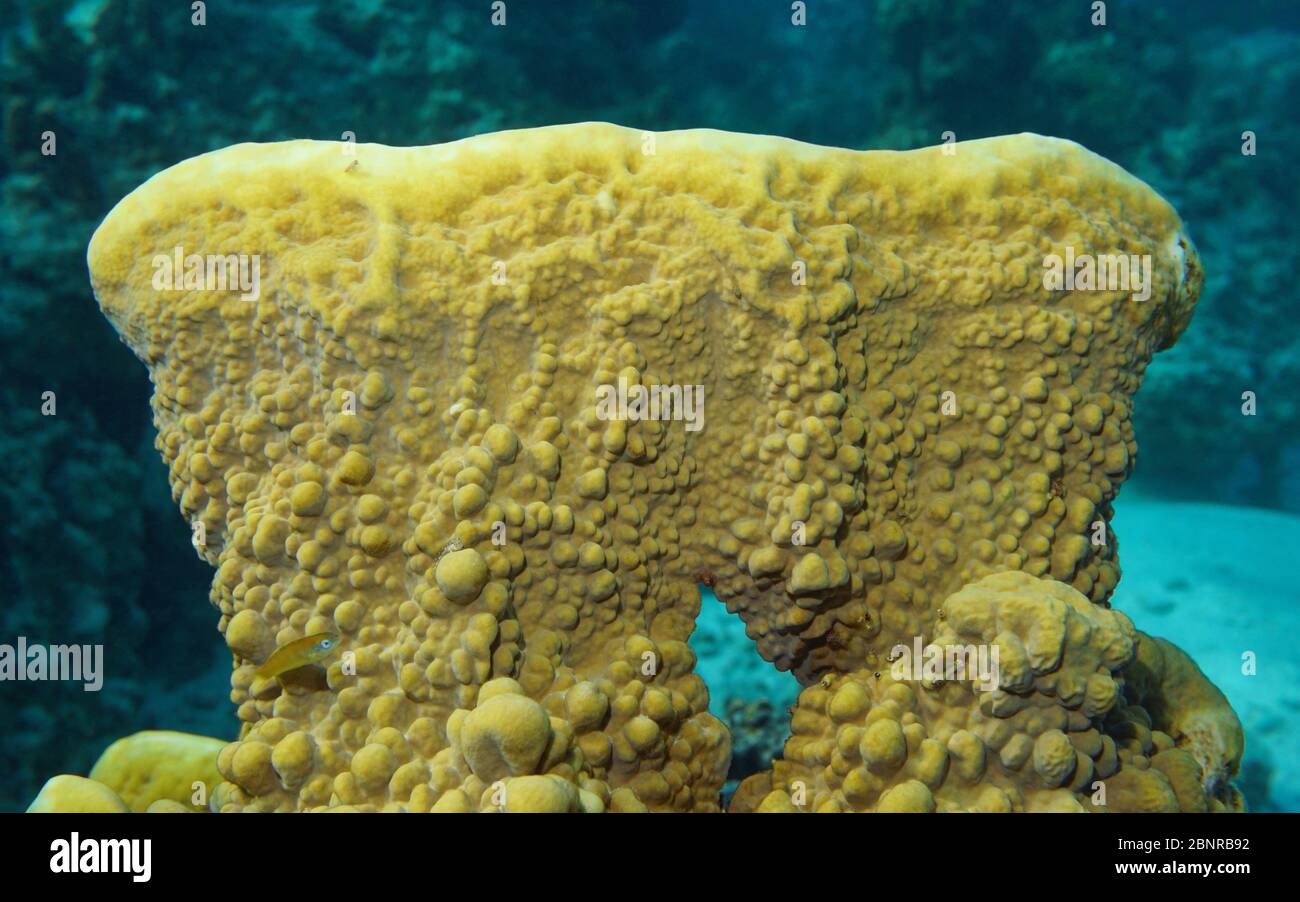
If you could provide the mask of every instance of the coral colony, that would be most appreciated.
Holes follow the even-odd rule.
[[[767,659],[802,683],[783,757],[739,783],[730,811],[1024,811],[1237,810],[1242,728],[1223,696],[1175,645],[1147,635],[1106,604],[1120,579],[1111,508],[1136,454],[1131,405],[1148,362],[1184,332],[1203,283],[1199,258],[1171,205],[1122,169],[1070,142],[1024,134],[901,153],[856,152],[723,132],[644,133],[601,123],[504,132],[425,149],[308,141],[234,146],[179,163],[124,197],[95,233],[87,256],[101,310],[151,372],[157,440],[181,514],[204,530],[196,549],[210,565],[241,730],[235,742],[148,732],[117,742],[89,778],[59,777],[37,800],[42,809],[481,811],[717,811],[732,749],[687,645],[699,609],[701,573]],[[262,260],[256,297],[228,265],[224,290],[184,279],[155,284],[153,260],[178,258],[178,247],[201,260]],[[144,792],[131,776],[166,761],[173,777]],[[898,648],[958,652],[893,669]],[[1104,278],[1078,261],[1106,260]]]

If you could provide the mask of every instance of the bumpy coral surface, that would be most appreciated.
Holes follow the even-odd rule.
[[[1165,683],[1171,696],[1187,690],[1210,696],[1191,706],[1225,734],[1202,740],[1197,731],[1126,700],[1124,678],[1138,655],[1139,642],[1149,643],[1122,614],[1094,604],[1066,585],[1012,570],[987,576],[947,598],[933,643],[944,648],[997,647],[1000,672],[996,689],[976,679],[901,679],[889,669],[828,676],[802,693],[792,720],[793,734],[772,773],[756,775],[745,782],[732,806],[735,810],[898,811],[1209,811],[1241,807],[1239,798],[1220,780],[1219,767],[1235,771],[1240,759],[1240,730],[1223,697],[1195,669]],[[1220,750],[1228,757],[1207,767],[1201,759],[1201,746]]]
[[[98,781],[74,775],[62,774],[49,779],[26,810],[29,813],[125,813],[130,810],[120,797],[111,789]]]
[[[225,743],[213,738],[172,731],[143,731],[116,741],[105,750],[91,770],[89,778],[107,787],[119,796],[131,811],[157,810],[157,806],[187,810],[204,807],[209,788],[221,782],[215,760]]]
[[[154,414],[175,497],[217,571],[211,595],[235,663],[231,691],[245,728],[219,756],[218,810],[348,807],[393,810],[715,810],[730,751],[686,644],[706,581],[745,623],[761,654],[805,683],[784,764],[742,786],[737,807],[898,810],[1080,807],[1106,779],[1109,810],[1232,804],[1228,784],[1203,772],[1235,768],[1236,718],[1189,661],[1144,669],[1143,704],[1172,697],[1168,726],[1123,693],[1138,634],[1105,604],[1119,577],[1109,506],[1133,462],[1132,399],[1149,359],[1185,328],[1201,283],[1199,262],[1172,208],[1135,178],[1071,143],[1026,134],[905,153],[845,151],[713,131],[653,134],[594,124],[500,133],[424,149],[309,142],[236,146],[173,166],[124,199],[95,234],[88,257],[98,302],[153,375]],[[886,658],[896,644],[950,635],[999,645],[1010,663],[998,691],[891,682]],[[1072,253],[1151,255],[1151,293],[1046,290],[1043,258]],[[680,420],[609,420],[598,415],[599,391],[625,385],[703,387],[702,429]],[[261,295],[245,300],[237,286],[154,281],[177,247],[181,255],[258,255]],[[338,633],[338,652],[274,680],[253,677],[278,646],[319,633]]]

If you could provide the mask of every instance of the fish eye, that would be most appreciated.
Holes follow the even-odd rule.
[[[331,648],[334,644],[335,640],[331,638],[323,639],[319,644],[322,649],[327,649]]]

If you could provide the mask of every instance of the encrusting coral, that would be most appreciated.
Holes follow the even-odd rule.
[[[220,782],[215,759],[225,743],[213,738],[172,731],[143,731],[115,741],[102,753],[87,778],[65,774],[49,779],[29,808],[28,812],[183,812],[206,808],[208,790]]]
[[[794,811],[811,800],[817,811],[1079,811],[1083,810],[1202,811],[1241,807],[1235,792],[1200,764],[1198,732],[1163,723],[1126,696],[1123,686],[1138,656],[1138,645],[1154,641],[1136,632],[1125,615],[1094,604],[1069,586],[1013,570],[987,576],[948,597],[933,643],[940,647],[998,646],[999,687],[985,692],[973,674],[964,679],[898,679],[890,668],[831,676],[802,692],[792,720],[793,735],[772,772],[749,777],[738,792],[732,810]],[[1170,695],[1191,691],[1206,698],[1201,710],[1223,730],[1224,773],[1237,770],[1241,748],[1240,729],[1221,694],[1192,666],[1163,686]],[[1188,738],[1181,748],[1173,736]]]
[[[183,806],[205,807],[208,789],[221,781],[216,768],[216,757],[225,743],[217,739],[172,731],[143,731],[116,741],[105,750],[88,776],[113,790],[133,812],[145,811],[162,802]]]
[[[1223,698],[1173,646],[1151,644],[1105,604],[1119,577],[1109,506],[1133,463],[1132,399],[1149,359],[1185,329],[1202,282],[1199,261],[1173,209],[1142,183],[1072,143],[1027,134],[908,152],[854,152],[710,130],[652,134],[591,124],[499,133],[423,149],[304,141],[229,147],[163,171],[118,204],[88,249],[92,283],[103,310],[151,371],[158,438],[177,500],[216,576],[210,593],[235,662],[231,695],[245,726],[219,756],[214,810],[716,810],[730,751],[687,644],[706,578],[768,659],[804,682],[783,763],[743,783],[732,808],[743,810],[1198,810],[1240,807],[1228,781],[1240,756],[1240,727]],[[997,690],[978,693],[968,681],[898,683],[890,673],[890,650],[915,638],[996,644],[1005,668]],[[1066,292],[1044,288],[1044,257],[1074,253],[1149,255],[1149,300],[1124,287]],[[672,387],[701,405],[661,419],[603,417],[597,401],[608,386]],[[257,666],[289,641],[337,633],[338,653],[276,679],[253,681]],[[241,262],[261,283],[233,284]]]
[[[125,813],[130,810],[121,798],[111,789],[98,781],[70,774],[61,774],[49,779],[26,810],[30,813]]]

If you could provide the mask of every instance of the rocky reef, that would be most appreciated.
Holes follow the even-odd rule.
[[[594,124],[499,133],[422,149],[303,141],[230,147],[169,168],[124,198],[95,233],[88,255],[99,305],[151,372],[155,426],[175,498],[216,572],[210,595],[234,661],[230,692],[244,727],[219,756],[213,810],[716,810],[731,750],[687,646],[705,582],[744,622],[761,655],[803,683],[783,761],[742,783],[734,810],[1225,810],[1242,806],[1230,782],[1241,757],[1241,728],[1223,697],[1174,646],[1146,637],[1106,604],[1120,576],[1110,508],[1135,454],[1131,402],[1153,353],[1171,346],[1186,327],[1203,281],[1198,256],[1172,207],[1137,179],[1073,143],[1026,134],[901,153],[847,151],[714,131],[655,133]],[[1043,257],[1065,250],[1151,259],[1148,298],[1122,290],[1054,292],[1043,285]],[[917,640],[996,647],[1003,669],[987,692],[973,678],[902,680],[889,667],[896,648]],[[598,399],[610,387],[697,389],[699,419],[602,416]],[[262,261],[260,288],[158,282],[159,264],[177,257]],[[338,635],[338,654],[284,679],[258,679],[258,666],[291,641]]]

